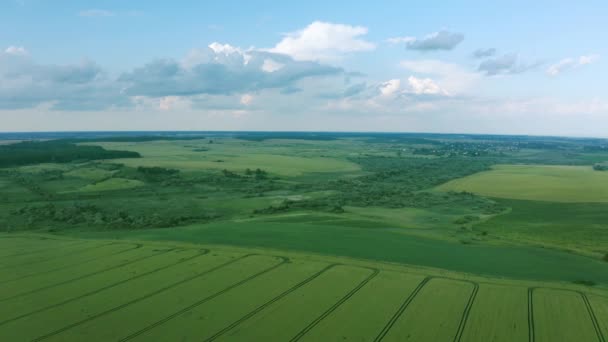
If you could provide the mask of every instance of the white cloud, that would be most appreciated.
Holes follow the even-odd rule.
[[[385,82],[381,84],[379,89],[382,97],[383,96],[387,97],[393,95],[400,91],[401,83],[402,82],[398,79],[392,79],[390,80]]]
[[[234,47],[229,44],[223,44],[216,42],[211,43],[207,46],[217,54],[220,53],[227,55],[234,53],[242,53],[241,49]]]
[[[115,13],[107,10],[97,9],[90,9],[88,10],[80,11],[78,15],[82,17],[108,17],[115,16]]]
[[[445,94],[456,95],[467,91],[477,82],[481,79],[480,73],[472,72],[457,64],[449,63],[437,60],[404,60],[400,62],[400,66],[405,69],[420,75],[429,76],[433,76],[434,81]]]
[[[417,40],[415,39],[417,38],[409,36],[405,36],[403,37],[395,37],[389,38],[386,40],[387,42],[392,44],[409,43]]]
[[[248,94],[243,94],[240,99],[240,103],[247,106],[251,104],[254,98],[252,95]]]
[[[518,54],[511,53],[485,60],[478,66],[478,71],[483,72],[488,76],[511,74],[518,74],[535,69],[543,63],[538,61],[533,63],[522,62]]]
[[[575,68],[590,64],[598,60],[600,56],[596,54],[591,55],[584,55],[577,58],[567,58],[563,59],[547,68],[546,73],[550,76],[556,76],[564,71]]]
[[[297,60],[326,61],[333,61],[341,59],[344,55],[352,52],[369,51],[375,49],[375,45],[360,38],[368,33],[368,28],[361,26],[354,26],[315,21],[303,29],[289,33],[274,47],[267,51],[288,55]]]
[[[425,94],[430,94],[435,95],[439,94],[443,95],[447,95],[449,94],[438,86],[432,79],[428,78],[417,78],[411,75],[408,79],[408,83],[411,88],[413,93],[418,95]]]
[[[164,110],[170,110],[172,106],[177,100],[178,98],[175,96],[166,96],[168,97],[163,97],[159,99],[159,109]]]
[[[285,65],[276,61],[272,59],[265,59],[261,68],[263,71],[270,72],[274,72],[279,70],[283,68]]]
[[[25,56],[29,54],[27,50],[24,47],[20,46],[9,46],[5,51],[6,54],[18,56]]]
[[[392,43],[405,43],[408,50],[430,51],[441,50],[451,50],[453,49],[464,40],[464,35],[460,33],[454,33],[443,30],[428,35],[423,38],[418,39],[413,37],[404,37],[390,38],[388,41]]]

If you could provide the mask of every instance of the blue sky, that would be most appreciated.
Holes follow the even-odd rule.
[[[608,71],[606,38],[608,5],[605,1],[429,1],[421,2],[387,1],[365,2],[335,1],[284,2],[269,1],[175,2],[1,0],[0,10],[0,131],[97,130],[269,130],[406,131],[605,136],[608,125],[608,89],[604,84]]]

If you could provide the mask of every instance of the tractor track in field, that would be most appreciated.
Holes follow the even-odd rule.
[[[67,247],[71,247],[91,243],[88,241],[77,241],[77,242],[60,246],[55,246],[24,252],[26,253],[17,253],[6,255],[1,258],[8,258],[17,257],[35,254],[43,252],[47,252],[50,250],[54,250]],[[43,259],[43,260],[17,265],[9,265],[0,267],[2,269],[25,266],[39,262],[48,260],[50,259]],[[108,245],[105,244],[101,246]],[[64,256],[66,255],[61,255]]]
[[[376,337],[373,342],[378,342],[382,340],[390,330],[412,301],[415,297],[420,291],[433,277],[428,276],[423,279],[417,286],[408,296],[399,308]]]
[[[464,282],[468,282],[473,285],[473,289],[470,296],[462,316],[459,325],[457,332],[454,338],[454,342],[460,342],[463,334],[474,302],[479,289],[479,284],[475,282],[471,281],[466,281]]]
[[[1,269],[9,269],[20,268],[33,265],[44,262],[64,258],[69,256],[73,256],[90,251],[96,249],[109,246],[122,244],[133,245],[132,243],[110,242],[111,243],[106,243],[99,245],[94,246],[91,248],[86,248],[69,251],[67,253],[58,255],[43,259],[27,262],[20,264],[6,266]],[[81,245],[80,243],[75,245]]]
[[[535,340],[534,314],[533,305],[533,292],[534,288],[528,288],[528,341],[530,342],[534,342]]]
[[[587,297],[585,293],[578,291],[577,292],[579,293],[583,300],[585,304],[595,329],[599,342],[606,342],[605,338],[603,334],[599,325],[599,322],[595,314],[592,306]]]
[[[317,272],[295,285],[278,295],[272,299],[261,305],[244,316],[237,320],[232,323],[205,340],[205,342],[212,341],[218,338],[234,328],[263,310],[269,306],[285,297],[300,288],[309,283],[331,269],[342,264],[338,263],[333,263],[323,268]]]
[[[529,311],[529,328],[531,333],[528,335],[530,336],[529,341],[534,342],[534,331],[533,306],[533,294],[534,290],[541,289],[546,289],[558,291],[569,292],[574,293],[580,296],[585,306],[597,337],[599,342],[606,342],[606,340],[599,325],[599,322],[596,316],[592,306],[588,299],[587,295],[583,292],[578,290],[564,289],[548,287],[531,287],[528,289]]]
[[[195,275],[186,278],[168,285],[142,296],[138,297],[120,305],[104,311],[58,329],[34,339],[31,341],[39,341],[47,339],[73,328],[98,318],[117,311],[129,306],[137,303],[178,286],[193,280],[197,278],[202,277],[222,268],[242,260],[248,257],[254,256],[259,254],[252,253],[250,254],[246,254],[228,261]]]
[[[7,283],[16,281],[30,277],[54,272],[59,271],[80,265],[106,257],[119,255],[142,247],[144,245],[136,244],[135,247],[127,249],[112,253],[107,255],[95,256],[89,259],[81,260],[77,263],[66,265],[52,269],[50,269],[40,272],[25,275],[15,278],[0,281],[0,285]]]
[[[281,262],[254,274],[231,285],[190,305],[148,326],[121,339],[118,341],[123,342],[128,341],[173,319],[219,296],[256,278],[272,271],[290,262],[288,257],[277,256],[281,259]]]
[[[8,297],[0,299],[0,303],[9,300],[25,296],[30,294],[35,293],[51,288],[64,285],[76,281],[89,277],[118,268],[134,263],[149,257],[149,256],[142,257],[127,261],[120,264],[116,265],[94,272],[89,273],[67,280],[57,283],[44,286],[40,288],[35,289],[21,293]],[[139,245],[136,247],[129,250],[133,250],[141,247],[143,245]]]
[[[470,295],[460,320],[458,329],[454,338],[453,341],[457,342],[461,340],[471,310],[479,288],[479,283],[469,280],[459,279],[441,276],[428,276],[421,281],[421,282],[406,299],[398,310],[381,331],[374,340],[374,342],[380,342],[388,333],[396,322],[402,315],[410,304],[426,284],[433,279],[444,279],[472,284],[473,288]]]
[[[146,276],[152,274],[156,273],[204,255],[208,254],[210,251],[206,249],[202,249],[200,253],[188,258],[182,259],[176,262],[150,271],[142,273],[115,283],[110,284],[92,291],[86,293],[63,301],[58,303],[41,308],[15,317],[10,318],[0,322],[0,326],[4,325],[23,318],[42,312],[68,304],[77,300],[91,296],[112,288]],[[177,248],[161,252],[161,253],[150,256],[150,257],[159,256],[174,251],[185,250]]]
[[[317,325],[320,322],[327,317],[343,304],[380,273],[380,270],[376,268],[369,268],[373,272],[331,307],[310,323],[290,340],[292,342],[298,341]]]

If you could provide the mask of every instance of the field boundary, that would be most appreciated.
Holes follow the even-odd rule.
[[[256,278],[262,275],[272,271],[290,262],[288,258],[280,256],[281,262],[254,274],[231,285],[188,306],[146,327],[119,340],[121,342],[128,341],[146,332],[171,320],[176,317],[201,305],[219,296]]]
[[[234,328],[263,310],[267,307],[285,297],[296,290],[312,281],[331,269],[337,266],[344,265],[339,263],[333,263],[323,268],[317,272],[285,291],[275,297],[267,302],[259,306],[255,309],[250,312],[219,331],[210,337],[204,340],[207,341],[213,341]]]
[[[72,267],[88,263],[89,262],[94,261],[100,258],[111,256],[119,255],[142,247],[144,245],[138,244],[134,248],[130,248],[113,253],[101,256],[97,256],[72,264],[47,270],[40,272],[22,276],[20,277],[7,280],[0,281],[0,284],[3,284],[16,281],[30,277],[54,272],[63,270]]]
[[[34,339],[31,341],[39,341],[47,339],[68,330],[93,320],[124,308],[149,298],[175,287],[188,282],[197,278],[202,277],[220,269],[242,260],[248,257],[254,256],[259,254],[252,253],[250,254],[246,254],[228,261],[195,275],[186,278],[168,285],[142,296],[136,298],[113,308],[104,311],[58,329]]]
[[[371,269],[372,273],[362,281],[331,307],[310,323],[297,334],[289,341],[294,342],[300,339],[316,326],[320,322],[327,317],[343,304],[380,273],[380,270],[376,268],[370,268],[366,267],[366,269]]]

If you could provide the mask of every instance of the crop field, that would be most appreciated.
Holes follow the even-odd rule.
[[[608,291],[558,282],[515,281],[470,276],[457,273],[341,258],[330,258],[307,254],[201,245],[117,240],[66,239],[33,235],[3,234],[0,238],[0,250],[3,256],[0,271],[0,341],[282,341],[422,341],[605,341],[608,309]]]
[[[482,195],[491,197],[558,202],[608,202],[608,172],[596,172],[589,166],[509,165],[495,165],[491,171],[483,172],[449,182],[440,186],[438,189],[444,191],[452,190],[457,191],[468,191]]]
[[[297,176],[309,172],[355,172],[359,170],[359,166],[343,159],[320,157],[318,151],[311,155],[310,151],[316,149],[307,145],[301,146],[294,152],[294,146],[286,147],[279,142],[268,148],[262,150],[251,148],[251,144],[246,144],[242,141],[236,140],[224,140],[220,143],[209,144],[207,140],[193,140],[187,144],[161,141],[157,142],[135,143],[95,143],[106,148],[138,152],[144,158],[126,159],[118,159],[114,161],[130,166],[156,166],[179,169],[186,171],[196,171],[214,169],[227,169],[233,171],[239,171],[249,168],[263,168],[272,173],[285,176]]]

